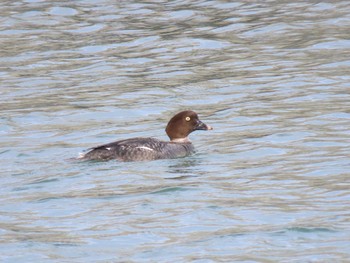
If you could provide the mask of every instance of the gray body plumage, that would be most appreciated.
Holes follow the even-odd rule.
[[[152,138],[132,138],[130,139],[122,140],[91,148],[90,151],[83,155],[80,159],[91,160],[99,160],[103,161],[115,159],[121,161],[142,161],[162,159],[168,159],[175,158],[184,157],[193,153],[194,152],[194,148],[191,142],[170,142],[162,141]]]

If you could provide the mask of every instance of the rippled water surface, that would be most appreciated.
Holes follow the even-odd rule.
[[[0,68],[0,164],[1,168],[0,217],[0,262],[347,262],[350,256],[350,69],[350,1],[132,1],[69,1],[2,1],[0,9]],[[87,148],[115,140],[140,136],[151,136],[166,140],[164,127],[173,114],[184,109],[196,110],[203,121],[214,127],[213,131],[192,133],[191,138],[197,150],[195,155],[180,159],[130,163],[106,162],[78,162],[68,160]]]

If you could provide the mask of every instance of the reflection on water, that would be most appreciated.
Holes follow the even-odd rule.
[[[1,63],[0,144],[1,186],[0,225],[1,239],[0,258],[2,262],[49,262],[179,261],[227,261],[326,262],[346,261],[349,257],[349,196],[348,183],[350,130],[349,70],[349,34],[350,18],[348,1],[319,2],[315,1],[224,2],[220,1],[131,2],[101,1],[54,1],[25,0],[21,1],[5,1],[0,8]],[[209,133],[196,132],[190,135],[197,151],[195,155],[182,159],[135,163],[100,163],[67,161],[86,148],[119,139],[141,136],[151,136],[166,140],[164,129],[169,117],[182,109],[193,109],[215,129]]]

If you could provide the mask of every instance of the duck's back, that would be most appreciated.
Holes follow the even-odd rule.
[[[133,139],[128,139],[114,142],[107,144],[95,147],[81,157],[82,159],[91,160],[110,160],[115,159],[121,161],[140,161],[162,159],[184,157],[192,153],[194,150],[193,144],[189,142],[183,143],[178,143],[161,141],[153,138],[131,138]]]

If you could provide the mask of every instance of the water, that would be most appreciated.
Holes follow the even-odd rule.
[[[349,171],[350,120],[349,49],[350,6],[348,1],[238,1],[234,2],[218,1],[126,2],[106,1],[6,1],[0,6],[1,22],[0,157],[1,173],[0,214],[0,262],[346,262],[350,256]],[[197,155],[181,159],[130,163],[108,162],[104,163],[74,162],[68,160],[89,147],[119,139],[141,136],[153,136],[165,140],[164,128],[169,118],[182,109],[196,110],[203,121],[214,127],[213,131],[193,133],[191,138],[197,150]]]

